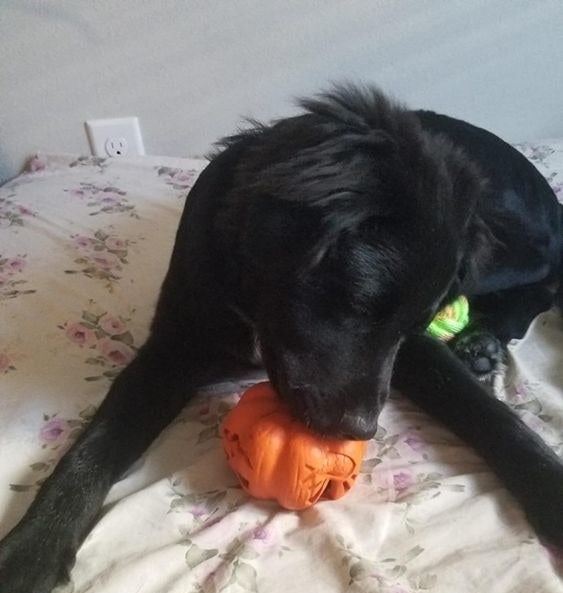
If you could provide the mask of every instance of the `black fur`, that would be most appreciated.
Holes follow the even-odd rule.
[[[303,114],[268,126],[259,125],[225,141],[190,192],[148,340],[133,363],[116,380],[94,420],[44,484],[26,516],[0,545],[0,593],[48,593],[72,564],[77,549],[97,515],[109,487],[144,450],[202,384],[252,362],[257,339],[269,377],[296,414],[321,433],[350,438],[371,438],[391,382],[471,444],[484,456],[520,503],[543,540],[563,548],[563,467],[555,455],[503,404],[495,400],[446,346],[425,336],[424,329],[440,306],[462,293],[469,296],[476,324],[454,346],[469,367],[489,377],[506,341],[522,335],[535,315],[551,305],[561,277],[561,242],[560,208],[546,181],[518,152],[488,132],[433,112],[414,112],[393,104],[376,90],[341,86],[318,98],[302,101]]]

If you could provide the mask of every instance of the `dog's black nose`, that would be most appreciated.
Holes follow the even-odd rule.
[[[338,428],[339,437],[351,440],[367,440],[373,438],[377,429],[377,422],[363,417],[345,413],[340,421]]]

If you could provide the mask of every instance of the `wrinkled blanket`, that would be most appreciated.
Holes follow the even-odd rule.
[[[357,485],[347,497],[300,512],[282,511],[276,504],[249,499],[226,464],[217,428],[242,391],[264,375],[260,373],[240,379],[226,378],[197,397],[110,492],[101,517],[79,551],[71,583],[62,590],[78,593],[208,593],[217,591],[275,593],[371,592],[376,593],[555,593],[563,590],[555,561],[539,543],[517,505],[480,457],[446,429],[395,392],[382,413],[380,431],[369,447]],[[185,196],[206,163],[197,160],[160,158],[120,160],[53,155],[32,158],[29,170],[0,189],[0,537],[16,523],[55,464],[90,419],[113,379],[147,337],[148,326],[167,265]],[[523,340],[511,343],[509,369],[497,385],[497,396],[508,404],[561,455],[563,451],[563,321],[555,309],[538,317]],[[563,198],[563,142],[519,145]]]

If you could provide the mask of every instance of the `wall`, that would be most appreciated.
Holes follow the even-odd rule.
[[[563,2],[556,0],[177,0],[148,1],[132,0],[0,0],[0,179],[15,174],[28,154],[36,150],[89,153],[82,122],[88,118],[139,115],[148,154],[193,155],[205,153],[214,139],[234,130],[242,115],[268,118],[292,113],[291,96],[313,92],[331,81],[346,78],[376,82],[414,107],[427,107],[468,119],[513,140],[563,136]]]

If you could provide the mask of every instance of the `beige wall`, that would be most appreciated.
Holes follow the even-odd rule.
[[[265,118],[292,113],[290,96],[312,92],[330,81],[348,77],[377,82],[414,106],[425,106],[470,119],[512,140],[563,136],[563,2],[559,0],[162,0],[0,0],[0,179],[16,173],[26,155],[35,150],[89,152],[82,124],[87,118],[139,115],[148,154],[195,155],[206,152],[214,139],[233,130],[242,114]]]

